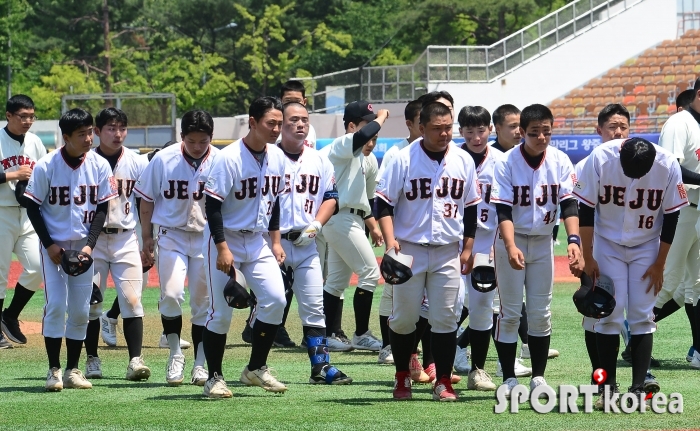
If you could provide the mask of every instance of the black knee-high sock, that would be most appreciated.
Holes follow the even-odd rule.
[[[277,330],[280,325],[271,324],[256,320],[253,327],[253,333],[251,354],[248,366],[249,371],[259,369],[266,365],[268,356],[274,340]]]
[[[700,304],[694,307],[695,334],[694,332],[693,336],[693,345],[696,351],[700,351]]]
[[[607,374],[607,379],[604,384],[609,386],[614,389],[616,382],[616,370],[617,360],[619,353],[620,341],[620,337],[618,334],[612,335],[596,333],[596,340],[599,357],[600,368],[604,369]]]
[[[658,322],[664,319],[674,313],[682,307],[677,304],[675,300],[671,299],[664,304],[661,308],[654,307],[655,322]]]
[[[491,331],[491,335],[495,343],[495,332],[497,327],[498,313],[493,313],[493,322]]]
[[[356,325],[355,334],[359,336],[365,334],[369,329],[369,323],[371,312],[373,297],[373,292],[368,291],[363,289],[357,288],[354,295],[353,302],[353,306],[355,314],[355,323]]]
[[[120,314],[120,308],[119,304],[118,297],[116,297],[113,303],[111,308],[106,314],[107,317],[113,319],[117,319]]]
[[[2,312],[2,308],[4,304],[4,298],[1,298],[0,301],[0,317],[1,317],[3,313]]]
[[[528,345],[530,350],[532,369],[532,376],[534,377],[543,376],[546,368],[550,343],[550,336],[538,337],[530,336]]]
[[[467,347],[470,343],[471,340],[470,335],[471,330],[470,326],[467,326],[467,327],[462,333],[457,340],[457,346],[463,349]]]
[[[517,343],[506,343],[495,341],[495,344],[498,355],[499,360],[501,364],[503,375],[503,379],[504,383],[508,378],[516,378],[514,369],[516,354],[517,347]]]
[[[307,342],[307,352],[311,362],[312,374],[318,374],[330,361],[330,356],[328,353],[326,346],[326,329],[317,327],[304,326],[302,327],[304,336]],[[312,338],[316,339],[321,338],[322,340],[320,344],[313,342]]]
[[[436,375],[436,379],[438,380],[443,377],[451,378],[456,350],[456,331],[448,333],[431,333],[432,339],[432,344],[434,352]]]
[[[340,298],[339,301],[338,301],[333,324],[336,329],[338,333],[343,333],[344,335],[344,332],[342,328],[343,308],[344,304],[344,299]]]
[[[388,321],[388,316],[381,316],[380,314],[379,319],[380,330],[382,338],[382,348],[383,348],[390,344],[390,339]]]
[[[197,358],[199,344],[202,342],[202,333],[205,327],[203,326],[192,324],[191,328],[192,340],[192,344],[194,351],[194,355],[196,361]]]
[[[684,304],[684,308],[688,319],[690,328],[691,328],[691,332],[693,343],[694,344],[696,336],[697,327],[695,323],[695,306],[694,308],[692,304],[685,303],[687,304]]]
[[[58,338],[44,337],[46,351],[50,368],[61,368],[60,361],[60,355],[62,344],[62,338]]]
[[[218,334],[210,331],[205,327],[202,332],[202,339],[204,352],[208,368],[209,378],[213,377],[215,373],[219,376],[223,376],[222,366],[226,343],[227,334]]]
[[[412,354],[416,354],[418,351],[418,346],[422,339],[423,335],[426,331],[429,324],[427,319],[420,317],[416,324],[415,337],[413,341]]]
[[[143,317],[136,317],[132,318],[123,318],[123,331],[129,354],[129,359],[141,356],[143,340]]]
[[[527,312],[525,303],[523,301],[521,312],[521,317],[518,332],[522,344],[528,344],[528,331]]]
[[[337,333],[340,327],[336,326],[336,318],[340,301],[340,298],[335,296],[324,290],[323,294],[324,312],[327,330],[327,333],[331,334],[333,333]]]
[[[167,336],[169,334],[173,333],[177,334],[178,338],[181,338],[182,324],[182,316],[178,316],[173,318],[168,318],[162,315],[161,314],[161,319],[163,327],[163,333]]]
[[[87,355],[89,356],[98,357],[98,345],[100,330],[100,322],[98,318],[93,320],[89,320],[86,333],[86,337],[84,341],[85,349]]]
[[[409,371],[409,364],[415,341],[416,336],[415,332],[408,334],[398,334],[390,329],[390,337],[396,372]]]
[[[294,293],[291,289],[285,295],[286,301],[286,305],[284,311],[283,318],[281,326],[285,326],[291,305]]]
[[[469,315],[469,311],[468,308],[463,306],[460,317],[458,323],[458,327],[462,325],[462,324],[466,319]]]
[[[421,337],[421,344],[423,349],[422,358],[422,366],[426,368],[431,364],[435,362],[434,356],[434,352],[432,338],[432,327],[428,324],[425,328]],[[455,334],[455,347],[456,345],[456,332]],[[454,357],[453,360],[454,363]]]
[[[14,291],[14,295],[7,309],[4,310],[3,315],[11,319],[17,319],[22,311],[34,294],[35,292],[31,291],[27,289],[23,286],[21,284],[17,283]],[[2,306],[0,303],[0,311]]]
[[[77,340],[66,338],[66,350],[67,354],[66,369],[79,368],[79,364],[80,354],[83,344],[83,340]]]
[[[630,346],[631,344],[632,362],[632,386],[643,385],[650,362],[653,345],[653,333],[648,333],[650,334],[631,335]]]
[[[490,330],[480,331],[469,328],[465,333],[469,331],[472,348],[471,349],[471,357],[472,369],[477,369],[475,368],[483,369],[485,365],[485,361],[487,356],[490,343]]]
[[[596,336],[595,332],[588,331],[584,331],[585,342],[591,365],[592,369],[592,372],[601,367],[599,359],[599,355],[597,347]],[[593,377],[591,372],[591,380],[592,384],[596,384]]]

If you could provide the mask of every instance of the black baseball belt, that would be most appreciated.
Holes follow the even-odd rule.
[[[281,235],[282,239],[290,241],[294,241],[298,239],[302,233],[301,231],[291,231],[289,232]]]
[[[364,219],[366,215],[366,212],[363,210],[356,209],[354,208],[350,208],[350,213],[359,215],[362,219]]]
[[[132,229],[111,228],[102,228],[101,232],[107,234],[118,234],[129,231]]]

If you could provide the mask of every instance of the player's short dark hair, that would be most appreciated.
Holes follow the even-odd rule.
[[[22,109],[36,109],[33,100],[28,96],[21,94],[17,94],[8,99],[6,103],[6,112],[15,113]]]
[[[438,116],[443,116],[448,115],[452,116],[452,113],[449,108],[442,102],[433,102],[423,106],[420,113],[420,124],[427,125],[433,117]]]
[[[631,138],[624,142],[620,150],[620,161],[624,174],[628,177],[638,179],[647,174],[651,169],[655,160],[656,152],[654,144],[642,138]]]
[[[448,100],[451,104],[454,109],[454,100],[450,93],[446,91],[432,91],[421,96],[416,100],[420,101],[423,107],[438,100],[438,99],[443,98]]]
[[[102,129],[106,125],[113,121],[126,127],[128,126],[127,116],[122,110],[113,107],[109,107],[99,111],[95,118],[95,128]]]
[[[308,114],[308,108],[304,105],[298,102],[290,102],[283,105],[283,118],[286,114],[286,109],[289,107],[300,107],[306,110]]]
[[[625,117],[628,121],[628,125],[630,123],[631,119],[629,111],[621,104],[614,103],[606,105],[598,114],[598,126],[603,127],[606,122],[610,120],[611,116],[618,115]]]
[[[677,97],[675,102],[677,108],[681,108],[684,110],[688,110],[691,104],[694,100],[696,96],[696,91],[691,89],[687,89],[680,93]]]
[[[553,114],[549,108],[544,105],[540,104],[535,104],[525,107],[521,113],[520,120],[520,127],[524,130],[526,130],[530,123],[534,122],[545,121],[549,121],[552,125],[554,121]]]
[[[62,134],[70,136],[76,130],[82,127],[91,127],[94,123],[92,115],[87,111],[81,108],[74,108],[64,113],[59,120],[59,126]]]
[[[481,106],[464,106],[460,111],[458,115],[459,128],[470,127],[488,127],[491,123],[491,116],[488,110]]]
[[[500,106],[493,112],[492,117],[494,125],[502,125],[508,115],[520,115],[521,111],[515,106],[511,104],[505,104]]]
[[[256,122],[260,120],[268,111],[273,110],[278,110],[283,113],[283,107],[281,102],[278,98],[270,96],[265,96],[255,99],[250,105],[248,113],[250,117],[254,118]]]
[[[695,81],[693,88],[693,89],[697,94],[697,91],[700,91],[700,78],[697,78]]]
[[[280,93],[280,98],[283,98],[286,92],[300,92],[305,99],[305,86],[301,81],[297,80],[288,80],[282,85]]]
[[[408,103],[404,110],[405,121],[413,121],[420,112],[422,107],[422,103],[418,100],[415,100]]]
[[[207,111],[201,110],[192,110],[187,112],[182,116],[181,123],[181,133],[183,137],[189,134],[189,133],[200,132],[206,133],[209,137],[213,137],[214,123],[212,116]]]

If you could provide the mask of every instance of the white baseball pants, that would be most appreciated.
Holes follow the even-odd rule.
[[[37,291],[43,280],[41,271],[40,242],[26,214],[26,210],[18,206],[16,207],[0,207],[0,244],[4,245],[0,249],[0,300],[5,298],[13,251],[23,268],[18,283],[31,291]]]
[[[660,308],[667,302],[673,298],[681,307],[684,303],[693,303],[694,299],[700,291],[700,242],[697,238],[700,234],[696,229],[700,229],[699,211],[694,207],[688,206],[681,209],[675,236],[667,257],[664,273],[664,281],[663,286],[656,299],[656,307]],[[675,292],[680,288],[680,292]]]
[[[303,326],[325,327],[325,319],[323,307],[323,281],[320,261],[315,242],[301,247],[296,246],[290,241],[282,239],[281,243],[286,255],[284,267],[292,266],[294,277],[292,288],[297,299],[299,315]]]

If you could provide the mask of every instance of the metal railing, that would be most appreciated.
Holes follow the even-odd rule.
[[[489,46],[429,46],[413,64],[394,66],[377,66],[351,69],[314,77],[296,78],[308,82],[307,92],[310,96],[314,112],[333,112],[349,101],[361,98],[371,101],[389,103],[413,100],[427,91],[428,83],[457,82],[491,82],[502,77],[542,55],[560,46],[644,1],[640,0],[577,0],[568,4],[513,34]],[[338,98],[338,103],[327,104],[326,98],[342,88],[345,92],[344,98]]]

